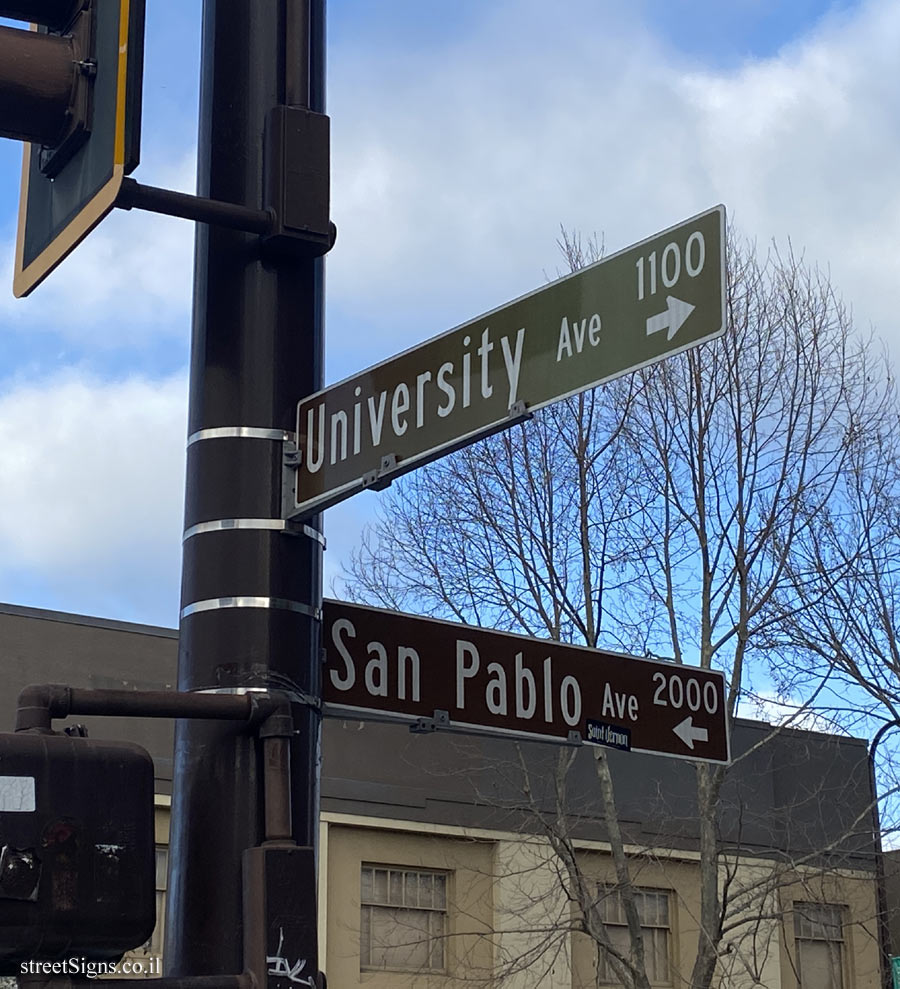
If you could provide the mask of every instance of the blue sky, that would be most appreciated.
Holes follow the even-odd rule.
[[[871,326],[895,354],[900,344],[895,285],[900,262],[900,93],[893,82],[900,39],[900,8],[887,0],[729,0],[558,0],[552,12],[539,0],[330,1],[329,8],[329,102],[333,141],[333,216],[341,234],[327,265],[327,377],[334,381],[541,285],[560,265],[555,245],[560,225],[599,235],[615,251],[722,201],[740,232],[764,245],[774,236],[828,268],[864,330]],[[13,300],[10,283],[22,148],[0,139],[0,601],[165,625],[177,623],[193,230],[190,223],[136,212],[112,216],[27,300]],[[141,182],[191,190],[194,183],[200,0],[148,0]],[[326,513],[328,578],[337,575],[378,495],[365,493]]]

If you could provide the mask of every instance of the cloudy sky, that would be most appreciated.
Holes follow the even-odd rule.
[[[555,243],[561,226],[601,236],[608,251],[615,251],[721,202],[739,231],[763,245],[775,237],[827,269],[864,330],[871,328],[900,357],[900,182],[900,88],[896,83],[896,53],[900,48],[900,4],[883,0],[558,0],[551,9],[537,0],[330,0],[328,64],[333,151],[333,215],[340,237],[327,265],[327,379],[336,380],[540,286],[560,265]],[[22,147],[0,139],[0,601],[165,625],[177,625],[193,229],[191,223],[134,212],[112,216],[26,300],[14,300],[10,289]],[[148,0],[141,182],[192,191],[194,179],[200,0]],[[365,493],[326,513],[328,575],[337,574],[378,494]]]

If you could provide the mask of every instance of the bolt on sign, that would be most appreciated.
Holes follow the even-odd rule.
[[[405,723],[420,730],[444,729],[557,743],[583,743],[725,764],[731,760],[725,708],[724,674],[716,671],[645,659],[328,600],[323,608],[323,642],[326,656],[322,694],[325,715]]]
[[[723,334],[724,330],[724,206],[708,211],[300,401],[297,410],[297,457],[292,465],[284,507],[286,517],[301,517],[326,508],[367,486],[382,486],[395,476],[526,418],[530,412]]]

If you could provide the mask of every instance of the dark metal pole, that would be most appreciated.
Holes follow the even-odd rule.
[[[79,688],[60,684],[45,684],[26,687],[19,695],[15,730],[50,732],[52,727],[52,720],[77,715],[88,715],[163,718],[192,718],[243,721],[245,727],[260,728],[267,720],[281,714],[286,702],[277,694],[254,693],[239,695],[201,694],[190,692]],[[261,737],[291,735],[284,732],[279,720],[277,732],[270,727]]]
[[[877,731],[868,752],[868,763],[872,803],[873,835],[875,850],[876,878],[876,891],[878,918],[878,938],[880,946],[881,980],[883,989],[892,989],[893,979],[891,968],[892,946],[890,942],[890,929],[885,882],[884,858],[879,811],[875,757],[878,746],[889,729],[900,726],[900,720],[895,719],[884,724]]]
[[[116,207],[126,209],[140,209],[261,234],[269,233],[274,226],[275,214],[272,210],[250,208],[220,202],[157,187],[141,184],[130,178],[124,178],[116,202]]]
[[[282,439],[293,428],[296,401],[322,385],[323,261],[262,256],[258,236],[224,228],[197,226],[179,672],[179,689],[229,693],[268,687],[297,692],[290,752],[292,791],[289,805],[293,842],[315,847],[318,808],[319,716],[302,698],[319,696],[319,618],[321,606],[321,542],[307,533],[288,535],[280,524]],[[242,966],[241,852],[264,841],[262,745],[231,724],[183,721],[177,724],[165,959],[167,975],[180,976],[237,972]],[[324,111],[324,0],[204,0],[198,194],[257,210],[263,205],[263,134],[268,111],[297,98],[305,78],[310,110]],[[313,889],[307,885],[303,910],[309,910],[310,945],[304,948],[305,974],[316,970]]]

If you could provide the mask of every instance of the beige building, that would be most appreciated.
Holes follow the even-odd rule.
[[[502,974],[504,987],[566,989],[620,984],[593,939],[578,931],[581,916],[570,901],[563,857],[509,792],[518,782],[511,753],[498,753],[496,741],[464,742],[444,736],[399,739],[395,728],[351,723],[326,725],[328,751],[349,753],[323,780],[320,882],[320,941],[331,985],[384,987],[445,987],[484,984]],[[745,756],[747,779],[734,783],[724,802],[745,818],[722,830],[734,838],[719,877],[732,899],[719,967],[719,984],[734,989],[763,985],[767,989],[877,989],[881,984],[874,863],[864,778],[845,788],[855,766],[865,773],[865,747],[854,742],[849,753],[834,750],[843,743],[827,736],[788,731],[767,757]],[[628,834],[648,971],[653,986],[686,987],[699,933],[700,887],[699,857],[690,817],[689,764],[622,753],[616,767],[640,760],[634,786],[618,777],[622,823]],[[615,890],[615,869],[597,816],[596,784],[593,799],[571,801],[580,805],[555,836],[571,843],[581,879],[595,891],[600,913],[613,944],[627,946],[624,912]],[[353,749],[347,736],[369,736],[368,748],[385,756],[371,793],[354,807],[345,773]],[[571,791],[583,795],[591,786],[593,752],[579,750]],[[736,733],[737,749],[745,752],[767,735],[767,726],[744,722]],[[555,751],[534,747],[534,778],[551,779]],[[834,769],[844,782],[809,785],[799,774]],[[538,801],[542,812],[553,818],[553,801]],[[456,776],[447,775],[454,758],[464,767]],[[835,845],[826,851],[830,815]],[[778,832],[787,839],[779,849],[772,840]],[[417,900],[423,881],[428,892]]]
[[[577,750],[566,778],[562,814],[557,792],[559,748],[441,734],[412,735],[403,727],[328,720],[324,725],[319,864],[320,961],[333,989],[420,987],[424,989],[501,984],[512,989],[565,989],[618,984],[607,954],[583,930],[583,915],[571,900],[574,884],[596,903],[596,916],[614,948],[628,943],[624,912],[615,884],[592,747]],[[880,985],[878,905],[867,749],[863,741],[739,721],[731,739],[735,759],[723,792],[720,832],[725,852],[718,879],[731,904],[720,952],[719,983],[732,989],[877,989]],[[648,973],[653,986],[686,987],[699,933],[700,879],[693,768],[689,762],[605,750],[615,779],[620,821],[629,851]],[[12,729],[16,692],[29,682],[60,682],[82,687],[173,688],[178,634],[170,630],[0,605],[1,720]],[[163,912],[172,765],[172,729],[168,722],[78,718],[88,723],[91,737],[129,738],[147,747],[155,759],[159,915]],[[161,926],[134,958],[151,958],[162,952]]]

